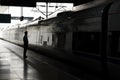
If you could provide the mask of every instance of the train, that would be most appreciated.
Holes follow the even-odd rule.
[[[41,47],[46,47],[46,49],[60,50],[64,51],[69,54],[73,54],[77,56],[76,58],[78,58],[78,56],[83,57],[77,61],[81,64],[79,65],[83,65],[91,70],[94,70],[98,72],[104,71],[106,70],[109,74],[110,75],[117,79],[120,79],[119,75],[120,67],[120,21],[120,2],[119,0],[115,0],[108,3],[104,3],[93,7],[90,7],[76,11],[67,11],[59,13],[58,13],[56,17],[51,18],[44,20],[35,20],[25,24],[17,25],[14,26],[4,30],[3,33],[3,39],[16,43],[18,43],[22,44],[23,42],[23,37],[25,30],[26,32],[27,29],[28,33],[29,44],[34,45]]]

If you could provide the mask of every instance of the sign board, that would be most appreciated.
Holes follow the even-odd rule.
[[[9,14],[0,14],[0,23],[11,23],[11,15]]]

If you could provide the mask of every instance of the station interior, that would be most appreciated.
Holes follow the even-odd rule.
[[[120,26],[120,0],[80,0],[74,1],[76,0],[0,0],[0,80],[120,80],[120,30],[119,32]]]

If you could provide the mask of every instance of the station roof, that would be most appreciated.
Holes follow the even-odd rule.
[[[0,1],[1,5],[10,6],[25,6],[32,7],[36,5],[36,2],[52,2],[65,3],[74,3],[75,6],[78,5],[86,3],[91,1],[95,1],[93,0],[2,0]]]
[[[74,3],[74,5],[77,5],[86,3],[91,1],[95,1],[93,0],[35,0],[38,2],[52,2],[65,3]]]

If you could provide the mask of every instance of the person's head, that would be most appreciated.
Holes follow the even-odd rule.
[[[28,31],[23,32],[25,33],[26,36],[28,33]]]

